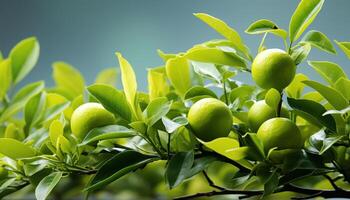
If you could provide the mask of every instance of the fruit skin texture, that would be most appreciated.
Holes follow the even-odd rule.
[[[0,167],[0,181],[6,178],[7,178],[8,174],[8,172],[4,167]]]
[[[217,138],[222,137],[227,137],[231,129],[233,121],[231,112],[227,106],[222,101],[212,98],[205,98],[200,100],[193,104],[189,111],[188,116],[188,120],[191,127],[196,137],[204,141],[210,141]]]
[[[285,87],[289,85],[293,79],[295,75],[296,70],[296,66],[292,58],[285,51],[278,49],[268,49],[259,53],[254,60],[252,64],[252,77],[253,79],[259,87],[266,89],[274,88],[280,91],[282,91]]]
[[[277,147],[278,150],[289,149],[301,149],[303,146],[303,142],[301,134],[298,128],[291,120],[284,118],[272,118],[263,123],[260,127],[257,133],[258,138],[262,141],[265,151],[268,152],[272,148]]]
[[[76,109],[74,111],[71,118],[71,129],[74,135],[78,138],[83,139],[88,132],[92,129],[98,127],[109,125],[114,123],[115,121],[113,114],[106,110],[101,104],[97,103],[86,103],[82,105],[81,105]]]
[[[248,124],[252,131],[255,132],[258,130],[261,125],[262,124],[269,119],[277,117],[276,112],[275,110],[265,103],[265,100],[261,100],[256,102],[255,102],[251,108],[249,109],[248,116]],[[289,112],[286,108],[282,107],[281,112],[281,117],[288,118],[289,118]]]

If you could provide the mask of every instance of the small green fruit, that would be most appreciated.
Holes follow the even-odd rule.
[[[295,75],[296,70],[296,66],[293,60],[290,55],[288,55],[285,51],[278,49],[268,49],[259,53],[254,60],[252,64],[252,77],[256,84],[262,88],[267,89],[274,88],[281,91],[290,84],[293,79]]]
[[[301,134],[298,128],[291,120],[284,118],[272,118],[263,123],[258,130],[257,135],[262,142],[264,146],[265,151],[268,152],[272,148],[277,147],[278,150],[289,149],[301,149],[303,146],[303,142]]]
[[[259,101],[254,103],[254,105],[249,109],[248,116],[248,125],[253,132],[256,132],[263,123],[269,119],[277,117],[276,112],[275,110],[265,103],[265,100],[261,100]],[[288,118],[289,118],[289,112],[286,108],[282,107],[281,112],[281,117]]]
[[[97,103],[85,103],[74,110],[74,111],[71,118],[71,129],[73,134],[78,138],[83,139],[88,132],[92,129],[98,127],[109,125],[114,123],[115,121],[113,114],[106,110],[101,104]]]
[[[233,121],[231,112],[227,105],[221,101],[214,98],[205,98],[200,100],[193,104],[189,111],[188,116],[188,120],[190,125],[193,130],[196,137],[204,141],[210,141],[220,137],[227,137],[231,129]]]

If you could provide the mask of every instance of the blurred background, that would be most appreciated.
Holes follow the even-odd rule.
[[[51,75],[52,71],[51,64],[55,61],[65,61],[79,69],[85,77],[88,84],[93,83],[95,76],[101,69],[118,65],[114,52],[119,51],[128,59],[135,69],[140,89],[146,90],[146,69],[164,64],[158,56],[156,50],[160,49],[167,53],[174,53],[185,50],[198,43],[221,37],[205,24],[193,16],[192,13],[204,12],[222,19],[237,30],[255,55],[261,36],[244,34],[244,30],[254,21],[263,18],[270,19],[284,29],[288,29],[289,19],[300,0],[222,0],[218,1],[210,0],[147,0],[106,0],[102,1],[94,0],[32,0],[28,1],[16,0],[1,0],[0,13],[0,49],[6,57],[12,47],[23,38],[36,35],[40,43],[41,49],[38,65],[32,72],[21,84],[43,79],[47,82],[47,86],[53,86]],[[350,27],[348,27],[350,0],[333,0],[326,1],[323,9],[309,29],[322,30],[331,40],[336,39],[340,41],[350,41]],[[312,60],[328,60],[340,64],[350,74],[349,62],[344,54],[337,48],[339,56],[332,55],[313,49],[310,58]],[[267,47],[284,48],[281,40],[271,35],[267,39]],[[298,69],[312,76],[312,69],[305,63]],[[320,80],[319,76],[314,75],[316,80]]]

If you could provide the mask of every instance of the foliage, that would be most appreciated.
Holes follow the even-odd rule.
[[[253,57],[237,31],[221,20],[205,13],[195,13],[196,17],[215,30],[223,39],[212,40],[196,45],[184,52],[169,54],[157,50],[164,62],[162,66],[148,69],[148,92],[139,91],[136,76],[131,65],[119,52],[115,53],[121,70],[110,68],[102,71],[96,78],[96,82],[89,85],[79,71],[70,64],[63,62],[53,62],[53,78],[56,86],[49,88],[41,81],[28,84],[16,91],[15,87],[35,66],[40,53],[39,43],[35,37],[26,38],[17,44],[6,57],[0,56],[0,171],[7,171],[0,176],[0,197],[15,197],[29,191],[38,199],[46,199],[51,195],[58,199],[81,196],[97,196],[101,198],[113,195],[138,197],[145,196],[149,198],[167,197],[180,199],[219,195],[233,195],[243,197],[285,198],[346,197],[350,197],[350,80],[338,64],[327,61],[307,61],[308,65],[323,78],[324,82],[316,82],[300,72],[283,92],[274,89],[264,90],[256,86],[235,80],[235,75],[241,73],[250,74]],[[276,25],[273,21],[266,19],[256,20],[246,30],[246,34],[263,34],[258,53],[266,48],[264,42],[267,35],[272,34],[281,38],[287,52],[298,66],[306,60],[312,47],[336,55],[336,50],[331,40],[320,31],[311,30],[304,34],[322,8],[324,0],[302,0],[291,17],[288,31]],[[247,124],[247,114],[251,105],[262,99],[280,115],[282,103],[288,107],[291,121],[297,125],[304,141],[303,149],[271,149],[266,152],[262,142]],[[206,142],[196,139],[187,120],[188,111],[192,104],[207,97],[220,99],[229,107],[233,117],[233,123],[229,136]],[[70,122],[73,111],[86,102],[98,102],[116,117],[116,123],[92,129],[81,139],[75,137],[70,128]],[[350,59],[350,42],[335,42]],[[119,74],[122,86],[117,88],[115,84]]]

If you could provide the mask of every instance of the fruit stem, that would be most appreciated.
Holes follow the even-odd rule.
[[[281,115],[282,104],[283,98],[283,90],[280,94],[281,97],[278,105],[277,112],[277,116],[280,117]]]
[[[223,83],[223,87],[225,99],[225,102],[228,106],[228,99],[226,87],[226,81],[224,78]]]

